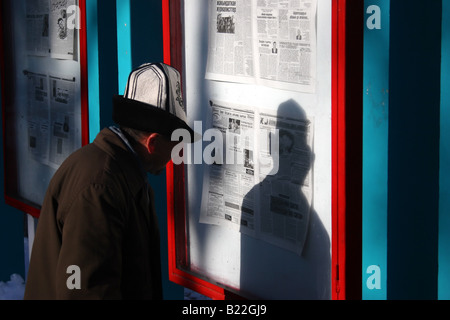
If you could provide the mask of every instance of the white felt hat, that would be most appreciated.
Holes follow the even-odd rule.
[[[118,95],[113,96],[113,121],[120,125],[144,131],[158,133],[162,134],[170,138],[174,130],[179,129],[185,129],[190,133],[192,140],[194,137],[194,131],[186,124],[186,112],[183,100],[181,88],[181,81],[179,72],[171,66],[161,63],[147,63],[132,71],[129,76],[124,96]]]

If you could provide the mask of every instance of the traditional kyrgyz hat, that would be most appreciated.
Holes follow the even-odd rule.
[[[113,98],[113,121],[120,125],[144,131],[162,134],[170,139],[173,131],[177,129],[185,129],[191,134],[191,140],[194,139],[194,131],[186,124],[186,112],[183,101],[181,87],[180,75],[178,71],[172,67],[162,63],[148,63],[142,65],[138,68],[130,73],[124,95],[115,95]]]

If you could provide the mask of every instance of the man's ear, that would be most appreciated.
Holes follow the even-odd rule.
[[[146,146],[149,153],[151,154],[155,152],[157,145],[158,142],[160,138],[160,135],[157,133],[151,133],[153,134],[149,135],[146,141]]]

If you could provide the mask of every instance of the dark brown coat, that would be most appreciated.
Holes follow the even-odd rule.
[[[147,183],[147,178],[134,155],[117,135],[109,129],[104,129],[99,133],[94,142],[78,150],[67,159],[55,174],[48,188],[41,212],[34,242],[25,291],[25,299],[162,299],[159,238],[159,231],[153,203],[153,194]],[[73,271],[67,268],[73,265],[80,267],[81,289],[68,289],[67,282]]]

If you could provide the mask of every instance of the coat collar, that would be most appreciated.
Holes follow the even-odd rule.
[[[94,144],[108,154],[108,155],[119,163],[131,190],[135,194],[145,185],[147,184],[147,176],[138,157],[126,138],[120,135],[120,130],[116,128],[105,128],[98,134],[93,143]]]

